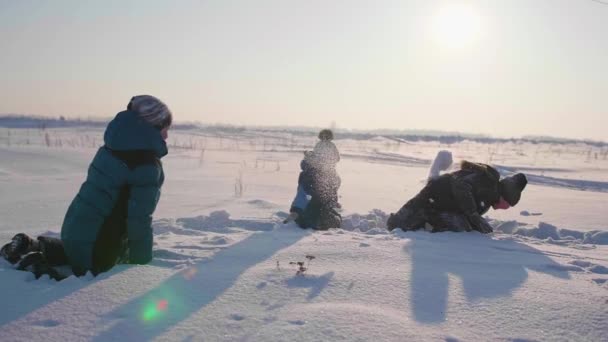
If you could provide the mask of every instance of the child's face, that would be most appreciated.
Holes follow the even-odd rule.
[[[162,136],[163,140],[167,140],[168,136],[168,131],[170,127],[166,127],[162,129],[160,133],[161,133],[161,138]]]
[[[510,204],[501,196],[499,202],[498,202],[493,205],[492,205],[495,210],[502,209],[506,210],[506,209],[510,208]]]

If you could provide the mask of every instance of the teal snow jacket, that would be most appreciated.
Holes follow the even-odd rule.
[[[143,120],[133,111],[122,111],[107,126],[104,136],[105,145],[99,149],[89,167],[87,177],[68,209],[62,226],[61,237],[67,257],[73,269],[83,270],[96,270],[96,260],[100,244],[96,244],[102,235],[108,237],[107,219],[112,215],[119,196],[126,187],[128,195],[125,206],[127,210],[126,217],[126,239],[129,263],[146,264],[152,259],[153,234],[151,225],[152,217],[160,196],[160,190],[165,178],[160,159],[169,152],[159,130]]]

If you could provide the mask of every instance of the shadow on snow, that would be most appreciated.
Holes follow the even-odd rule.
[[[541,252],[524,244],[509,240],[495,240],[490,237],[474,233],[445,233],[433,234],[422,232],[409,232],[403,235],[412,240],[402,248],[404,253],[410,254],[412,260],[411,289],[411,303],[414,318],[420,323],[437,324],[445,321],[448,308],[449,274],[461,278],[465,297],[469,303],[482,298],[492,298],[509,296],[527,280],[529,270],[545,273],[561,279],[569,279],[568,267],[557,263]]]

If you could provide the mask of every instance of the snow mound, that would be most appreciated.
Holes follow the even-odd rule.
[[[224,210],[210,212],[210,214],[193,217],[186,217],[175,219],[162,219],[153,221],[153,227],[155,238],[154,258],[150,264],[155,266],[179,269],[208,260],[214,253],[232,246],[241,239],[243,234],[247,236],[252,233],[270,232],[279,226],[281,212],[268,219],[232,219],[230,213]]]
[[[506,221],[502,222],[494,220],[490,220],[496,233],[510,234],[546,240],[553,243],[568,242],[572,242],[585,244],[608,245],[608,231],[589,231],[585,232],[568,229],[561,229],[555,226],[545,222],[539,222],[538,227],[530,227],[523,223],[515,221]]]
[[[237,228],[242,230],[257,231],[272,231],[278,223],[278,220],[274,220],[270,219],[266,220],[256,219],[257,220],[243,219],[231,219],[229,214],[226,210],[213,211],[207,216],[203,215],[191,218],[179,218],[176,222],[185,228],[198,231],[227,232],[232,232],[236,226]]]
[[[542,221],[535,227],[514,220],[508,221],[501,221],[489,219],[490,224],[494,227],[494,233],[510,234],[543,240],[556,244],[565,243],[585,244],[608,245],[608,231],[595,230],[586,232],[568,229],[561,229],[551,224]],[[366,214],[360,214],[356,213],[343,217],[342,229],[348,231],[352,231],[364,233],[372,235],[379,234],[388,234],[386,227],[386,222],[388,218],[388,214],[379,209],[374,209]],[[397,230],[393,233],[398,234],[402,230]]]
[[[341,228],[348,231],[354,231],[363,232],[369,234],[387,234],[386,223],[388,216],[385,212],[379,209],[374,209],[366,214],[358,214],[356,213],[343,217]]]

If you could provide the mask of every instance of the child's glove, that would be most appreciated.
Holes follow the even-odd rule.
[[[492,233],[493,231],[493,227],[482,217],[478,214],[473,214],[468,217],[470,222],[473,229],[480,232],[481,233],[485,234]]]

